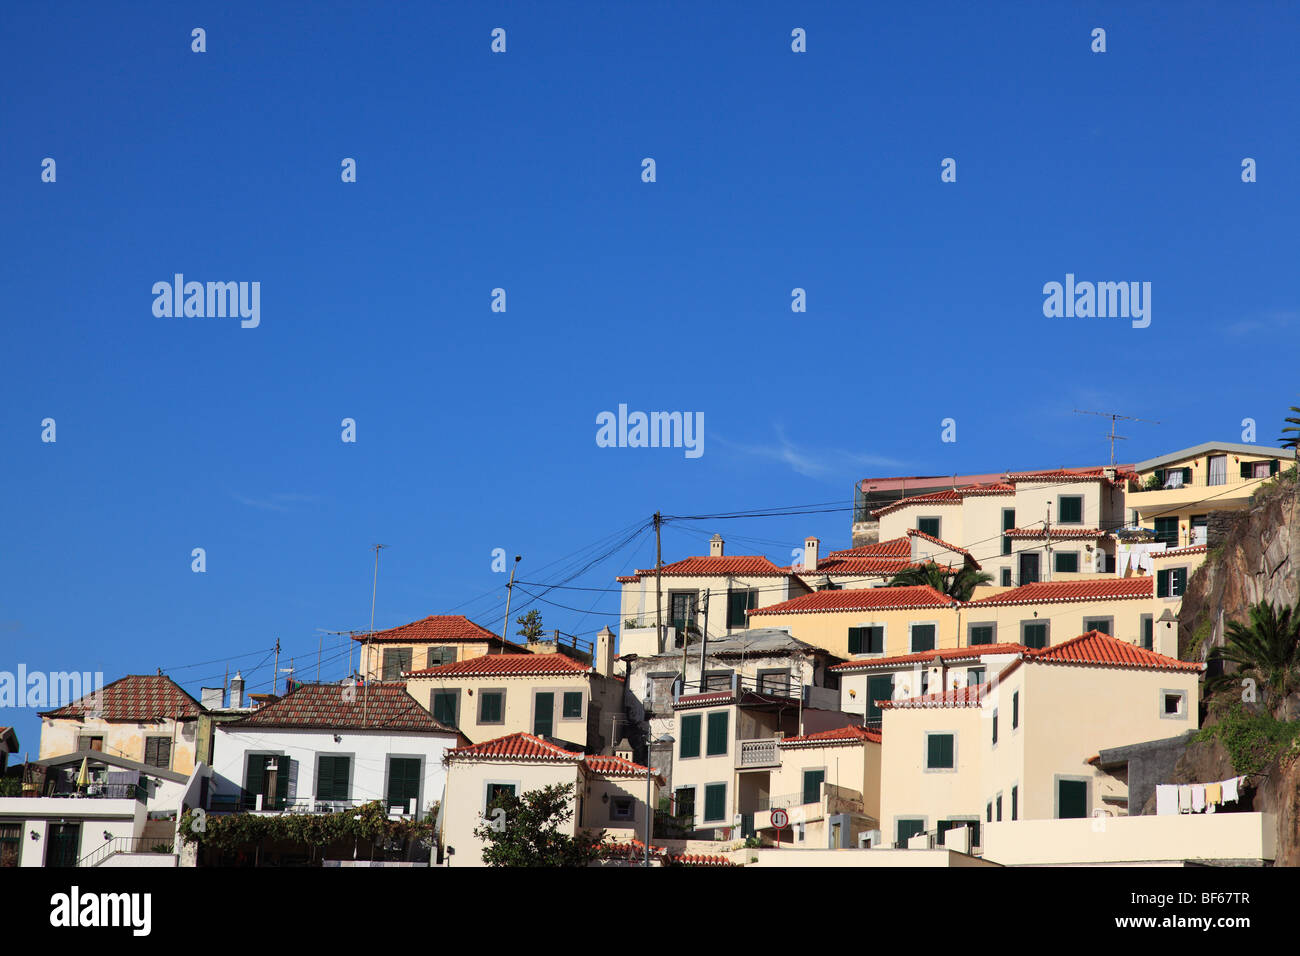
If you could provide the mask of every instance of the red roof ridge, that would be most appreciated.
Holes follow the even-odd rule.
[[[503,676],[543,676],[557,674],[579,674],[594,673],[594,667],[574,660],[559,652],[544,654],[522,653],[482,655],[460,661],[404,672],[402,676],[410,678],[445,677],[466,677],[490,675]]]
[[[751,619],[767,615],[889,609],[901,609],[931,607],[950,607],[959,603],[949,596],[941,593],[928,585],[907,585],[818,591],[763,608],[754,609],[747,612]]]
[[[449,750],[445,753],[449,759],[458,758],[486,759],[499,758],[527,760],[548,760],[560,762],[571,760],[581,762],[584,757],[583,753],[568,750],[535,735],[522,732],[516,732],[501,737]]]
[[[1025,653],[1023,659],[1028,662],[1043,663],[1089,664],[1104,666],[1117,666],[1164,670],[1200,671],[1205,666],[1198,662],[1184,661],[1143,648],[1136,644],[1119,639],[1094,629],[1063,642],[1043,648],[1030,650]]]
[[[959,647],[934,649],[927,651],[882,657],[859,658],[832,665],[829,670],[847,670],[940,660],[960,660],[1005,654],[1018,654],[1030,649],[1020,643],[997,643],[999,644],[971,645]]]
[[[804,744],[824,744],[855,743],[863,741],[881,742],[881,731],[862,727],[857,725],[847,725],[843,727],[779,739],[779,746],[784,746]]]
[[[1080,579],[1058,582],[1034,582],[992,595],[967,602],[966,607],[980,607],[1015,604],[1102,600],[1153,597],[1153,577],[1136,577],[1122,578],[1109,575],[1101,575],[1094,579]]]

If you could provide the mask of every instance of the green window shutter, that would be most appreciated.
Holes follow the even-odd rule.
[[[503,721],[503,693],[498,691],[480,691],[480,723],[497,723]]]
[[[280,755],[276,757],[277,768],[275,802],[275,809],[281,809],[286,806],[288,797],[290,770],[290,759],[288,755]]]
[[[1141,622],[1142,628],[1142,648],[1149,650],[1153,650],[1154,622],[1152,615],[1144,615]]]
[[[927,738],[927,768],[932,769],[951,769],[953,765],[953,736],[949,734],[930,734]]]
[[[691,758],[700,756],[701,729],[702,719],[701,714],[692,714],[681,717],[681,738],[679,754],[680,758]]]
[[[330,755],[320,757],[317,782],[317,798],[321,800],[349,800],[349,780],[350,758],[343,756]]]
[[[1170,575],[1168,571],[1161,571],[1157,573],[1156,584],[1156,597],[1169,597],[1169,583]]]
[[[919,518],[917,530],[924,534],[926,534],[936,538],[940,536],[940,518]]]
[[[581,718],[582,714],[582,692],[565,692],[563,698],[563,717],[569,719]]]
[[[1062,523],[1080,523],[1082,519],[1082,511],[1083,505],[1082,498],[1078,496],[1064,496],[1060,498],[1058,520]]]
[[[1046,648],[1048,641],[1048,625],[1044,622],[1033,622],[1025,625],[1024,630],[1023,643],[1028,647],[1036,649]]]
[[[388,804],[390,809],[398,809],[409,813],[410,800],[414,798],[418,799],[419,791],[420,758],[407,758],[389,757],[389,766]]]
[[[1013,693],[1012,702],[1012,725],[1013,729],[1018,728],[1019,696],[1019,692],[1017,691]]]
[[[723,755],[728,752],[728,734],[729,714],[725,711],[709,713],[708,717],[707,735],[707,747],[706,754],[710,756]]]
[[[748,618],[745,611],[754,609],[757,605],[757,591],[750,589],[745,590],[736,590],[728,592],[727,607],[727,628],[732,629],[742,629],[748,627]]]
[[[1174,568],[1172,572],[1174,596],[1182,596],[1186,592],[1187,568]]]
[[[883,676],[873,676],[868,678],[867,687],[868,691],[867,712],[867,720],[880,720],[882,712],[877,702],[891,700],[893,693],[893,676],[888,674]]]
[[[907,840],[914,836],[925,832],[925,825],[923,820],[917,819],[900,819],[897,823],[896,836],[897,834],[897,844],[901,846],[906,846]]]
[[[1272,459],[1269,464],[1269,475],[1276,475],[1280,468],[1280,461],[1277,459]]]
[[[802,802],[806,804],[820,802],[820,789],[825,777],[825,769],[818,770],[805,770],[803,774],[803,785]]]
[[[1240,462],[1240,477],[1243,479],[1247,479],[1252,477],[1252,466],[1250,462]]]
[[[1058,818],[1063,819],[1083,818],[1087,816],[1087,783],[1080,781],[1060,780],[1058,784]]]
[[[553,735],[554,711],[554,693],[548,692],[535,694],[534,705],[534,724],[532,732],[535,736],[546,737]]]
[[[911,632],[911,652],[915,653],[934,649],[935,644],[935,625],[924,624],[926,625],[913,625]]]
[[[884,653],[884,626],[874,626],[867,628],[867,651],[870,653]]]
[[[1166,473],[1164,469],[1156,468],[1154,472],[1157,481],[1160,486],[1164,486]]]
[[[1055,571],[1060,572],[1074,573],[1079,571],[1079,555],[1075,552],[1058,552],[1054,554],[1055,562]]]
[[[985,645],[994,643],[994,627],[991,625],[976,625],[971,627],[969,642],[971,646],[981,645]]]
[[[707,784],[705,789],[704,814],[703,818],[705,822],[716,822],[725,820],[726,804],[726,784]]]
[[[861,627],[850,627],[848,630],[848,649],[849,653],[854,654],[863,653],[863,633],[868,629]]]
[[[1184,485],[1190,485],[1192,481],[1192,469],[1188,467],[1182,469]]]
[[[459,691],[433,691],[433,715],[436,720],[448,726],[456,727],[457,717],[456,713]]]
[[[1015,822],[1018,818],[1018,786],[1013,786],[1011,790],[1010,819]]]
[[[257,795],[263,792],[265,780],[265,764],[267,757],[263,754],[248,754],[246,760],[245,785],[244,791],[248,799],[248,809],[254,808]]]
[[[995,708],[992,714],[992,744],[995,745],[998,743],[998,735],[999,711]]]

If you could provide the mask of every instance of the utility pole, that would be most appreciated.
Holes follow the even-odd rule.
[[[1090,414],[1111,419],[1111,427],[1107,436],[1110,447],[1110,466],[1115,466],[1115,450],[1114,441],[1119,440],[1127,440],[1125,436],[1118,436],[1115,431],[1117,420],[1124,420],[1161,425],[1159,421],[1147,420],[1119,414],[1075,409],[1074,414]]]
[[[275,658],[273,669],[273,696],[277,693],[278,687],[278,676],[279,672],[278,663],[280,651],[280,643],[277,636],[274,650]]]
[[[370,646],[374,631],[374,621],[377,590],[377,575],[379,551],[387,546],[382,544],[376,544],[373,548],[375,553],[372,589],[372,607],[369,631],[367,637],[365,651],[365,656],[370,668],[373,669],[373,663],[370,658]],[[362,726],[366,725],[368,718],[368,691],[370,683],[368,675],[363,674],[364,687],[363,694],[363,715]]]
[[[706,587],[704,601],[703,630],[700,660],[700,691],[704,693],[705,687],[705,674],[707,653],[708,635],[708,615],[710,599],[710,589]]]
[[[509,582],[507,588],[507,601],[502,633],[502,641],[507,642],[508,628],[513,585],[517,566],[521,559],[521,555],[516,554],[514,560],[514,565],[512,565]],[[503,646],[502,653],[506,652]]]
[[[1052,581],[1051,546],[1051,504],[1049,501],[1046,505],[1045,538],[1045,549],[1046,561],[1045,576],[1044,580],[1048,581]]]
[[[656,622],[657,642],[663,651],[667,649],[663,645],[665,636],[662,627],[661,567],[662,563],[661,550],[661,527],[662,521],[660,512],[656,512],[653,517],[656,541],[655,585],[656,601]],[[686,675],[683,671],[683,682]]]

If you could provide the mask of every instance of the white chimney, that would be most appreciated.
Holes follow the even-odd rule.
[[[614,666],[614,634],[607,625],[596,635],[595,657],[593,665],[598,673],[606,677],[612,677]]]
[[[710,540],[710,557],[719,557],[724,556],[724,541],[720,534],[715,534]]]
[[[244,692],[244,680],[240,672],[238,670],[236,676],[230,680],[230,708],[240,708],[244,706],[243,694]]]
[[[224,699],[224,688],[216,688],[202,687],[201,692],[200,703],[203,708],[208,710],[219,709],[223,707]]]
[[[818,562],[819,539],[811,536],[805,539],[803,566],[804,572],[813,572],[817,570]]]

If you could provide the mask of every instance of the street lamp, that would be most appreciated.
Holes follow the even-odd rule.
[[[657,775],[657,771],[651,765],[651,755],[650,748],[656,744],[665,744],[672,745],[676,739],[668,733],[648,742],[647,747],[647,769],[646,782],[647,786],[645,803],[646,815],[644,857],[643,866],[650,867],[650,848],[652,837],[652,827],[654,816],[654,809],[651,804],[651,783],[653,775]]]

